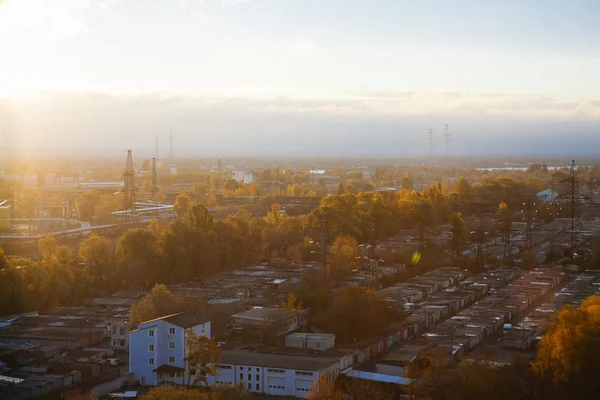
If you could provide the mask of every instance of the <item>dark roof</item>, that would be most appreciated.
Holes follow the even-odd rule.
[[[172,373],[181,372],[185,371],[185,369],[171,365],[166,365],[164,364],[153,370],[153,372],[164,373]]]
[[[142,322],[137,326],[148,323],[161,320],[184,328],[188,328],[192,327],[209,322],[208,318],[200,314],[192,312],[184,312],[165,316]]]
[[[339,362],[339,358],[306,357],[253,352],[234,350],[229,351],[222,351],[220,364],[225,364],[253,366],[310,371],[318,371],[331,366]]]

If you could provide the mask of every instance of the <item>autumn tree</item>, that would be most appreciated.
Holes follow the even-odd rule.
[[[115,246],[105,237],[92,234],[80,243],[79,257],[87,264],[87,268],[93,283],[103,290],[106,286],[111,287],[115,282],[118,272],[118,263]]]
[[[179,215],[179,216],[183,216],[188,210],[191,204],[191,200],[187,192],[186,191],[182,191],[177,197],[173,205],[173,211]]]
[[[87,192],[78,197],[76,201],[77,209],[79,215],[79,219],[84,220],[82,221],[92,222],[94,217],[96,213],[96,205],[98,204],[100,197],[100,193],[97,189],[91,192]]]
[[[197,389],[193,389],[182,386],[176,387],[169,385],[162,385],[151,388],[149,392],[141,397],[142,400],[209,400],[208,393]]]
[[[593,296],[585,300],[578,308],[566,307],[557,312],[555,321],[548,327],[541,340],[537,359],[534,366],[536,373],[551,380],[554,388],[560,393],[559,399],[588,399],[595,398],[600,391],[600,369],[598,369],[598,361],[600,357],[600,296]]]
[[[353,238],[349,236],[340,235],[335,240],[329,251],[327,262],[327,269],[330,277],[334,280],[339,280],[352,273],[352,271],[358,267],[358,263],[357,258],[359,254],[357,241]]]
[[[216,341],[204,335],[197,335],[191,329],[185,332],[186,355],[185,359],[186,363],[186,373],[188,376],[187,386],[201,384],[208,387],[208,377],[217,375],[218,371],[216,364],[221,360],[221,351]]]
[[[370,291],[364,288],[356,286],[346,286],[334,294],[327,315],[329,328],[335,331],[336,339],[341,343],[350,343],[355,339],[361,339],[375,333],[380,329],[386,326],[390,320],[391,315],[387,306],[383,301],[379,299],[374,291]]]
[[[523,253],[521,258],[521,262],[524,268],[528,268],[529,269],[534,267],[535,265],[535,254],[533,251],[529,250]]]
[[[150,231],[143,229],[131,229],[118,239],[117,244],[117,252],[119,259],[123,266],[126,280],[133,286],[144,287],[148,288],[153,283],[157,281],[160,277],[157,267],[159,261],[160,251],[158,239]]]
[[[306,398],[310,400],[343,400],[344,396],[342,392],[337,388],[336,389],[335,381],[328,379],[324,377],[320,377],[310,388],[308,394]]]
[[[460,257],[462,253],[462,244],[464,239],[463,237],[466,230],[464,221],[461,212],[451,214],[450,219],[452,226],[453,236],[452,241],[453,239],[453,248],[455,252],[457,257]]]
[[[144,297],[141,301],[131,306],[130,313],[130,323],[132,327],[136,327],[139,323],[156,318],[185,311],[186,305],[183,298],[176,296],[164,285],[160,284],[156,284],[150,293]]]

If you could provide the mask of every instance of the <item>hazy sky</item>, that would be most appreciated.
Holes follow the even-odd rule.
[[[295,143],[297,151],[310,153],[315,140],[322,139],[342,147],[336,153],[390,152],[390,146],[363,145],[364,138],[390,139],[405,151],[426,152],[425,131],[431,127],[439,134],[444,123],[450,123],[457,151],[536,151],[536,139],[548,134],[548,147],[555,153],[578,143],[600,144],[600,1],[482,0],[97,0],[0,0],[0,121],[4,144],[30,146],[60,145],[112,147],[128,146],[152,148],[153,134],[174,129],[181,152],[232,150],[230,146],[242,146],[241,150],[269,152],[284,144]],[[502,149],[495,145],[499,135],[532,147],[506,146]],[[474,139],[483,141],[479,148]]]

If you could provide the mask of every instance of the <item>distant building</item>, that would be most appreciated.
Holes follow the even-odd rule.
[[[186,368],[184,360],[185,354],[185,331],[191,329],[198,335],[211,336],[211,322],[197,313],[186,312],[162,317],[141,323],[136,330],[129,332],[129,371],[134,374],[134,379],[142,385],[154,386],[163,383],[184,384]]]
[[[318,351],[323,351],[335,347],[335,334],[311,333],[294,333],[286,336],[285,343],[286,347],[301,348],[310,349]]]
[[[238,182],[242,182],[246,184],[252,183],[256,180],[254,172],[244,169],[240,169],[242,170],[233,170],[232,173],[232,179],[236,180]]]
[[[559,195],[559,193],[550,188],[540,192],[536,195],[539,200],[544,201],[552,201],[556,199]]]
[[[178,170],[176,165],[170,165],[169,170],[170,174],[177,174]]]
[[[232,324],[234,328],[241,328],[245,329],[246,333],[257,332],[266,329],[272,330],[277,334],[289,332],[308,323],[309,314],[308,310],[303,310],[293,311],[280,308],[255,307],[242,313],[232,315]]]

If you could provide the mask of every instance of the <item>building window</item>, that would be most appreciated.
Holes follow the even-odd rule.
[[[256,368],[256,371],[259,372],[261,370],[258,368]]]
[[[256,387],[256,391],[259,391],[259,385],[257,382]]]
[[[120,327],[119,330],[119,335],[123,336],[124,334],[125,336],[125,329],[124,327]]]
[[[174,327],[170,327],[169,330],[169,334],[171,335],[175,335],[175,329]]]
[[[169,349],[175,349],[175,342],[171,341],[169,343]]]
[[[240,373],[240,381],[243,381],[243,373]]]
[[[148,349],[151,353],[152,352],[154,351],[154,344],[149,344]]]
[[[285,370],[277,369],[272,369],[270,368],[266,370],[270,373],[285,373]]]
[[[112,328],[112,334],[115,335],[116,335],[117,329],[114,325]]]
[[[150,329],[148,332],[148,334],[150,337],[154,337],[154,329]]]
[[[306,376],[313,376],[313,373],[311,372],[299,371],[295,371],[295,375]]]
[[[149,365],[153,366],[154,364],[154,358],[149,358]]]
[[[175,357],[173,356],[169,356],[169,363],[171,364],[175,364]]]
[[[244,368],[245,367],[240,367],[240,371],[241,369],[243,372]]]
[[[256,378],[256,380],[259,381],[260,379],[259,375],[257,373]]]
[[[248,389],[251,389],[251,383],[248,383]]]
[[[251,380],[251,374],[248,374],[248,380]]]

